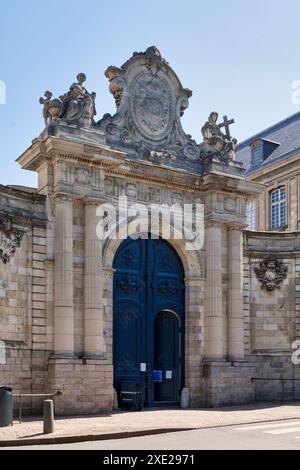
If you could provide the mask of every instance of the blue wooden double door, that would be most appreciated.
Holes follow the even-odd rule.
[[[182,264],[176,252],[166,241],[159,239],[140,239],[134,240],[129,238],[121,244],[115,256],[114,263],[113,312],[113,343],[114,385],[118,392],[129,384],[143,390],[144,402],[145,406],[155,406],[161,404],[175,404],[179,402],[184,379],[184,273]]]

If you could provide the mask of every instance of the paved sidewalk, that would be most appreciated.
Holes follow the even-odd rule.
[[[0,428],[0,447],[15,445],[23,445],[27,444],[73,442],[87,440],[94,440],[118,438],[172,431],[197,429],[235,425],[300,418],[300,403],[293,402],[292,404],[274,404],[258,403],[251,405],[210,409],[155,409],[138,412],[115,412],[94,416],[58,417],[55,421],[55,432],[50,435],[44,435],[42,418],[24,418],[22,425],[15,421],[13,426]]]

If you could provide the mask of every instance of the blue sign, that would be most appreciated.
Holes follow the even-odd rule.
[[[156,382],[162,382],[162,370],[154,370],[153,373],[153,381]]]

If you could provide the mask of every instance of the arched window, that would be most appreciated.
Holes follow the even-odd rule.
[[[270,192],[270,196],[271,212],[271,228],[279,228],[285,226],[287,222],[286,217],[286,187],[281,187],[277,189]]]

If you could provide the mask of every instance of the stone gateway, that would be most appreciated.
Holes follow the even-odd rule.
[[[38,188],[0,186],[0,342],[1,346],[0,384],[12,386],[15,392],[50,393],[59,390],[63,393],[56,400],[56,414],[81,414],[112,410],[114,391],[134,390],[142,392],[144,406],[179,404],[182,390],[188,391],[191,407],[249,403],[257,397],[278,399],[282,390],[281,383],[269,379],[289,378],[299,394],[299,373],[291,361],[291,345],[299,336],[299,314],[294,279],[300,263],[299,252],[281,254],[279,235],[272,233],[272,252],[268,235],[246,232],[246,206],[264,192],[264,185],[246,179],[243,166],[235,157],[236,140],[230,136],[228,116],[218,125],[218,114],[213,112],[202,130],[203,141],[198,143],[183,131],[181,119],[188,106],[192,92],[182,86],[176,74],[154,46],[143,52],[137,52],[121,67],[109,66],[105,73],[116,104],[116,113],[96,120],[95,95],[82,85],[87,78],[81,73],[66,93],[55,99],[49,90],[41,100],[46,129],[17,160],[23,169],[38,172]],[[120,216],[120,197],[137,208],[157,205],[176,210],[174,217],[188,205],[204,204],[204,245],[193,250],[187,249],[187,239],[174,230],[173,236],[165,237],[163,224],[145,225],[130,238],[123,236],[132,219]],[[99,206],[111,205],[120,217],[112,237],[98,238]],[[41,403],[34,399],[24,402],[27,412],[39,412]],[[299,240],[291,235],[287,243],[299,245]]]

